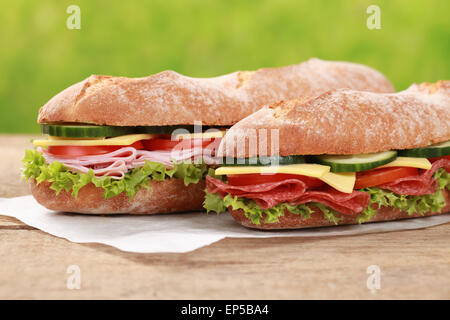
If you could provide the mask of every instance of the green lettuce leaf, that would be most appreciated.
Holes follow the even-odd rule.
[[[207,168],[206,164],[175,163],[173,168],[169,169],[164,165],[160,163],[148,161],[141,167],[129,170],[122,179],[114,179],[110,177],[95,177],[92,169],[86,174],[68,171],[69,169],[57,161],[47,164],[42,154],[36,150],[26,150],[23,160],[24,167],[22,170],[22,175],[26,180],[34,178],[38,184],[47,181],[51,183],[50,188],[58,194],[63,190],[70,192],[76,198],[80,189],[87,184],[92,183],[96,186],[104,189],[103,197],[106,199],[111,198],[125,192],[131,201],[140,188],[149,188],[149,184],[150,180],[154,180],[161,181],[172,178],[183,179],[186,186],[192,183],[197,183],[205,177],[207,172]]]
[[[299,215],[305,220],[310,218],[314,206],[318,207],[324,214],[326,218],[336,224],[337,224],[339,220],[337,212],[319,203],[314,203],[295,205],[291,205],[287,203],[282,203],[268,209],[263,209],[254,201],[250,199],[235,197],[229,194],[222,199],[218,193],[210,193],[206,192],[204,206],[208,213],[213,212],[219,213],[225,212],[229,206],[234,210],[242,209],[247,218],[257,225],[261,224],[261,220],[265,223],[274,223],[279,222],[279,218],[284,215],[286,210],[293,214]]]
[[[210,193],[206,192],[205,200],[204,201],[203,205],[207,212],[207,213],[212,212],[220,213],[222,212],[226,212],[228,208],[225,204],[222,198],[216,193]]]
[[[328,207],[323,204],[319,203],[309,203],[310,206],[315,206],[321,210],[324,215],[325,218],[336,225],[338,225],[339,221],[343,218],[339,217],[339,213],[332,209]]]
[[[445,169],[441,168],[438,170],[437,170],[433,177],[438,180],[438,188],[442,190],[445,189],[450,190],[450,173],[448,173]]]

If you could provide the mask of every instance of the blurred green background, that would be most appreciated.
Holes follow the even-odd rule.
[[[313,57],[331,60],[347,60],[366,64],[379,70],[391,79],[398,91],[404,89],[413,82],[432,81],[450,78],[450,0],[404,1],[324,1],[275,0],[271,1],[155,0],[151,1],[77,0],[32,1],[16,0],[3,3],[0,12],[0,71],[0,132],[19,133],[39,132],[36,120],[39,107],[64,88],[93,74],[105,74],[138,77],[169,69],[191,76],[208,77],[236,71],[295,64]],[[381,7],[381,30],[370,30],[365,26],[368,15],[365,10],[371,3]],[[81,30],[66,29],[67,6],[75,4],[81,8]]]

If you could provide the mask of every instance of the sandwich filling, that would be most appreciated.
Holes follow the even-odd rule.
[[[140,188],[149,188],[149,182],[153,180],[160,181],[167,179],[183,179],[186,186],[192,183],[197,183],[205,178],[209,166],[213,163],[216,149],[223,133],[216,130],[212,133],[185,133],[170,135],[165,132],[174,128],[166,128],[163,134],[153,133],[130,133],[133,129],[138,132],[138,128],[131,128],[92,126],[62,126],[52,125],[43,127],[44,132],[60,135],[58,136],[51,135],[46,139],[33,141],[36,147],[34,150],[27,150],[23,160],[24,166],[23,175],[27,180],[33,178],[39,184],[45,181],[51,183],[50,187],[58,194],[64,190],[77,197],[80,189],[90,183],[105,190],[103,194],[105,199],[111,198],[125,192],[129,197],[131,201]],[[98,137],[99,134],[129,133],[125,135],[110,137]],[[160,132],[164,129],[149,127],[145,129]]]
[[[305,157],[305,163],[285,164],[274,166],[222,166],[206,177],[207,191],[204,207],[207,211],[222,212],[228,210],[242,210],[247,218],[254,224],[279,222],[279,218],[287,214],[299,215],[304,219],[309,219],[314,210],[322,213],[325,218],[337,225],[344,215],[357,216],[359,223],[370,221],[381,207],[388,207],[413,214],[419,214],[440,212],[446,205],[446,190],[450,190],[450,149],[446,146],[437,150],[430,148],[430,152],[423,152],[425,148],[413,150],[393,151],[370,155]],[[379,161],[387,156],[389,161]],[[406,156],[397,157],[398,153]],[[296,156],[292,159],[297,159],[302,156]]]

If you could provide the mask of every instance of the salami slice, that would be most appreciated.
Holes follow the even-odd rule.
[[[211,193],[219,193],[220,196],[224,197],[228,194],[235,196],[243,197],[255,200],[261,208],[266,209],[270,208],[280,203],[293,201],[306,192],[306,184],[300,180],[294,179],[288,179],[281,181],[253,185],[237,186],[233,186],[211,177],[207,175],[206,180],[207,190]]]
[[[334,189],[330,187],[325,187],[319,190],[308,191],[291,204],[302,204],[310,202],[314,202],[321,203],[345,215],[353,215],[361,212],[369,205],[370,201],[370,196],[368,193],[360,191],[354,191],[350,194],[341,192]]]
[[[217,179],[208,176],[206,179],[207,189],[209,193],[218,193],[222,198],[229,194],[233,196],[243,197],[254,200],[262,209],[268,209],[280,203],[288,203],[293,205],[311,202],[318,202],[330,207],[343,214],[356,214],[362,211],[369,204],[370,198],[368,193],[358,191],[354,191],[349,194],[341,192],[327,186],[316,190],[306,191],[306,186],[302,181],[294,179],[288,179],[284,181],[254,185],[238,186],[232,186]]]

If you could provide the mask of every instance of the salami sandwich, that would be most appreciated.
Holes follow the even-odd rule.
[[[450,213],[450,81],[413,85],[405,91],[394,93],[374,93],[348,89],[334,89],[313,98],[283,101],[264,108],[240,121],[229,130],[221,141],[217,154],[224,159],[214,173],[206,177],[207,191],[204,205],[207,210],[218,212],[228,210],[236,221],[247,227],[263,229],[289,229],[392,220]]]
[[[132,78],[105,76],[92,76],[66,89],[51,99],[40,109],[38,121],[46,138],[34,141],[35,149],[26,151],[23,174],[30,183],[32,193],[39,203],[50,209],[62,211],[97,214],[130,213],[162,213],[203,209],[205,178],[224,129],[256,111],[261,107],[282,99],[313,96],[331,89],[345,87],[376,92],[394,92],[393,87],[383,75],[372,69],[358,64],[312,59],[304,63],[286,67],[236,72],[214,78],[193,78],[184,76],[172,71],[166,71],[143,78]]]

